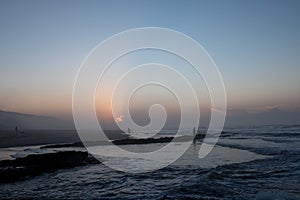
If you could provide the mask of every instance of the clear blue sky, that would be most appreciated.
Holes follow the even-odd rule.
[[[73,82],[77,71],[82,61],[92,48],[100,42],[112,35],[125,30],[138,27],[153,26],[169,28],[185,33],[200,43],[210,54],[218,66],[224,79],[228,97],[228,107],[232,109],[259,110],[271,107],[278,107],[284,110],[295,110],[300,111],[300,10],[300,1],[185,1],[146,1],[142,0],[136,1],[12,1],[1,0],[0,8],[0,110],[10,110],[20,112],[58,116],[69,116],[71,112],[71,98]]]

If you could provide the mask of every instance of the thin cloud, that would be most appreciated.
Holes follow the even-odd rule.
[[[119,123],[123,121],[123,115],[120,116],[115,118],[115,122],[118,123]]]

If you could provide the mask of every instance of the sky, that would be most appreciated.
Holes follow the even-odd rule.
[[[1,0],[0,7],[0,110],[53,116],[68,119],[72,117],[72,90],[77,71],[84,59],[95,46],[112,35],[129,29],[141,27],[163,27],[179,31],[191,37],[204,47],[217,65],[223,78],[226,90],[229,116],[246,112],[251,114],[270,111],[295,112],[300,112],[300,55],[300,1],[221,1],[217,0],[207,1],[148,1],[144,0],[138,1],[66,1],[27,1]],[[138,54],[124,61],[128,64],[139,63]],[[143,101],[148,105],[146,94],[141,93],[137,102]],[[150,53],[150,56],[164,57],[163,53]],[[203,104],[207,109],[210,105]]]

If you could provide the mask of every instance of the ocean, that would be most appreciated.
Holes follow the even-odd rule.
[[[225,128],[217,144],[207,157],[199,160],[198,152],[201,145],[201,141],[191,146],[179,160],[164,168],[152,172],[133,174],[117,171],[110,168],[104,163],[84,165],[66,169],[62,169],[36,176],[26,177],[20,180],[8,183],[0,183],[0,199],[38,198],[51,199],[178,199],[300,199],[300,125],[278,125],[276,126],[268,126],[232,128]],[[2,156],[11,156],[4,153],[8,151],[16,157],[34,154],[42,154],[48,151],[63,151],[67,148],[61,149],[42,150],[38,147],[25,147],[23,148],[11,148],[6,151],[2,150]],[[145,151],[162,148],[165,144],[144,144],[140,145],[124,145],[125,149],[133,151],[141,148]],[[113,162],[118,163],[118,159],[125,159],[116,157],[112,153],[105,162]],[[126,158],[127,162],[139,164],[147,162]],[[80,151],[85,149],[78,147],[68,147],[71,149]],[[100,146],[96,148],[106,148]]]

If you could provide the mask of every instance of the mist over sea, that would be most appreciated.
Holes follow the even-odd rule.
[[[196,141],[178,161],[162,169],[153,172],[137,174],[130,174],[113,170],[102,163],[90,163],[86,165],[46,172],[36,176],[25,177],[16,181],[5,183],[0,183],[0,197],[4,199],[19,198],[44,198],[48,199],[59,198],[117,199],[184,199],[188,198],[195,199],[300,199],[300,125],[276,126],[267,126],[235,128],[225,128],[217,144],[211,153],[203,159],[198,159],[198,151],[202,141]],[[50,152],[58,152],[70,150],[85,151],[82,147],[42,149],[35,147],[2,148],[0,152],[1,158],[9,149],[11,156],[20,157],[35,154],[45,154]],[[146,149],[160,148],[166,144],[125,145],[127,150]],[[143,162],[138,160],[131,160],[127,158],[129,162]],[[113,157],[115,162],[123,158]],[[105,148],[99,146],[96,148]]]

